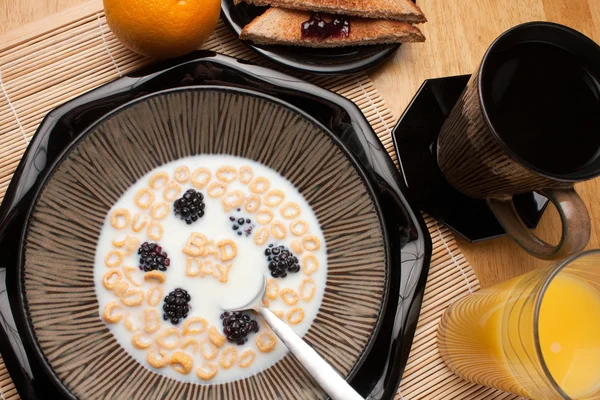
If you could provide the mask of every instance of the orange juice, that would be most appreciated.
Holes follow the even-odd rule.
[[[542,301],[539,319],[539,337],[543,358],[552,376],[557,383],[570,397],[575,399],[584,398],[600,390],[600,292],[589,283],[571,274],[566,273],[559,275],[552,281],[547,290]]]
[[[555,275],[556,266],[541,269],[457,300],[448,309],[442,318],[438,332],[438,345],[441,356],[452,371],[463,378],[473,382],[511,392],[533,399],[545,400],[562,399],[600,399],[600,252],[596,252],[592,260],[580,258],[578,268],[563,268]],[[591,266],[595,269],[587,270]]]
[[[440,323],[440,329],[438,333],[438,346],[441,356],[452,371],[467,380],[488,386],[530,397],[529,393],[522,388],[514,377],[503,353],[502,326],[505,305],[511,288],[515,285],[516,281],[512,280],[491,289],[484,289],[457,301],[446,311]]]

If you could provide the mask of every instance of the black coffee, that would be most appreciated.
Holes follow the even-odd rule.
[[[582,170],[600,158],[600,75],[593,76],[570,52],[547,43],[520,43],[498,54],[491,68],[495,70],[495,75],[484,78],[484,101],[492,124],[504,142],[523,159],[541,170],[557,174],[567,174]]]

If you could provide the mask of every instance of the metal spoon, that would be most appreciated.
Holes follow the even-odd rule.
[[[253,310],[262,316],[273,331],[295,356],[330,397],[333,400],[364,400],[328,363],[289,326],[281,320],[271,311],[263,305],[262,301],[266,290],[267,279],[264,275],[261,288],[257,294],[248,304],[238,307],[225,310],[231,312]]]

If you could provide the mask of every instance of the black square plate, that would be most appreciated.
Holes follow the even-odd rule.
[[[411,202],[417,207],[438,220],[469,241],[473,242],[503,236],[505,232],[484,200],[470,198],[457,191],[446,181],[437,164],[436,153],[437,137],[444,122],[465,88],[471,75],[464,75],[426,80],[422,85],[401,117],[392,133],[394,144],[398,155],[398,159]],[[546,198],[536,193],[526,193],[514,197],[515,206],[518,212],[529,228],[536,228],[548,202]]]

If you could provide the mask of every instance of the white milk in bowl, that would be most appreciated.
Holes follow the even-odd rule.
[[[327,272],[326,244],[316,216],[310,206],[296,188],[278,173],[256,162],[238,157],[219,155],[202,155],[180,159],[157,168],[140,179],[123,194],[107,215],[97,245],[94,274],[100,316],[121,346],[141,364],[159,374],[182,381],[203,384],[225,383],[244,378],[268,368],[284,356],[288,350],[254,313],[224,314],[222,307],[245,304],[258,292],[264,275],[269,276],[265,304],[301,336],[307,332],[316,316],[323,297]]]

